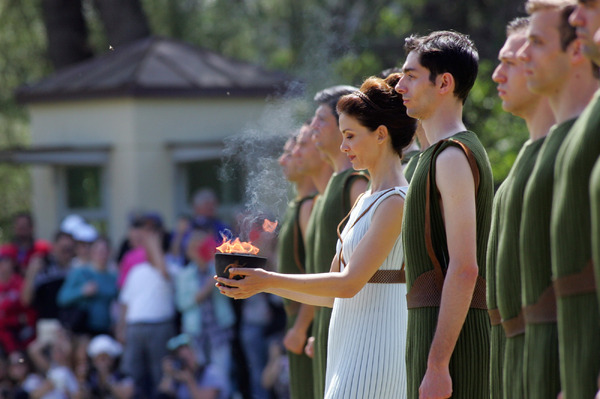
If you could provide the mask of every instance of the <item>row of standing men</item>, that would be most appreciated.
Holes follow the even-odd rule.
[[[495,193],[493,207],[490,199],[477,202],[478,224],[477,251],[480,277],[487,279],[487,310],[490,326],[488,352],[472,364],[487,386],[480,391],[462,387],[460,374],[473,371],[451,369],[453,397],[530,398],[593,398],[597,391],[600,368],[599,316],[593,267],[598,275],[600,248],[600,166],[595,167],[600,154],[598,80],[599,45],[592,40],[600,25],[599,3],[582,1],[530,0],[525,4],[530,17],[517,19],[507,26],[507,40],[499,55],[500,62],[493,75],[504,109],[525,120],[530,134],[508,176]],[[280,265],[289,265],[285,273],[328,272],[314,269],[315,265],[328,265],[335,253],[336,228],[358,196],[366,187],[368,177],[352,169],[339,150],[340,142],[335,104],[341,96],[358,90],[350,87],[334,87],[317,94],[315,99],[319,105],[311,123],[303,126],[294,143],[288,143],[280,160],[287,178],[296,186],[298,197],[290,205],[280,239]],[[290,353],[291,389],[293,397],[323,397],[329,311],[287,301],[288,329],[284,342]],[[420,118],[424,129],[417,132],[422,152],[415,156],[407,152],[407,178],[416,170],[427,170],[434,164],[429,153],[438,151],[436,135],[429,130],[431,118],[406,105],[408,114]],[[408,398],[419,397],[422,372],[409,389]],[[459,339],[464,341],[470,319],[468,315]],[[413,100],[420,94],[403,88],[403,94]],[[304,347],[312,320],[312,337]],[[470,313],[482,310],[472,302]],[[477,198],[487,195],[479,185]],[[434,307],[436,321],[442,306]],[[475,286],[470,295],[482,295]],[[403,73],[414,72],[405,64]],[[441,265],[447,275],[449,263]],[[305,351],[313,356],[312,361],[305,356]],[[320,198],[315,202],[315,190]],[[306,175],[313,184],[306,183]]]

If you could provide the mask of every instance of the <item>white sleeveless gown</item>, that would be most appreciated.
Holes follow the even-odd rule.
[[[335,298],[329,330],[325,395],[325,399],[406,399],[406,377],[405,354],[407,323],[406,284],[380,284],[368,283],[352,298]],[[378,205],[390,195],[400,195],[405,198],[406,187],[398,187],[379,198],[383,192],[372,193],[368,191],[362,196],[352,212],[342,234],[343,246],[338,239],[337,252],[342,246],[344,259],[348,262],[354,250],[370,225],[372,217]],[[401,268],[404,258],[401,234],[380,269],[392,270]],[[373,201],[377,203],[352,227],[353,223]]]

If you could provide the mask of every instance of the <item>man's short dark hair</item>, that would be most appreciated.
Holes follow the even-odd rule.
[[[454,95],[464,103],[477,78],[479,56],[475,45],[466,35],[452,31],[437,31],[425,36],[418,36],[412,35],[405,40],[405,53],[415,52],[419,57],[419,63],[430,71],[430,80],[433,84],[438,75],[445,73],[450,73],[455,81]]]
[[[333,86],[320,91],[315,94],[314,101],[320,104],[328,105],[331,109],[332,112],[335,117],[337,123],[339,115],[336,110],[337,104],[340,98],[345,95],[352,93],[358,90],[358,88],[353,86],[345,85],[339,85],[337,86]]]

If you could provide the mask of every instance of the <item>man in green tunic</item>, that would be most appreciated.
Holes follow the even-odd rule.
[[[589,184],[591,171],[600,154],[600,92],[597,91],[569,132],[557,156],[555,170],[554,200],[551,217],[552,268],[557,302],[561,380],[564,398],[592,398],[598,389],[597,380],[600,369],[600,313],[595,293],[594,268],[592,260]],[[593,36],[600,26],[600,6],[597,1],[586,0],[579,2],[569,21],[576,29],[582,52],[595,61],[600,61],[597,45],[593,43]],[[598,78],[598,69],[595,65],[591,70]],[[596,83],[588,89],[599,88]]]
[[[497,306],[499,310],[491,320],[490,391],[492,398],[531,398],[535,396],[525,394],[527,382],[523,376],[523,353],[525,325],[521,316],[521,286],[519,252],[519,232],[524,188],[547,132],[554,122],[554,117],[546,98],[530,92],[527,88],[524,63],[517,58],[517,52],[527,40],[526,32],[530,20],[526,18],[517,18],[507,25],[507,39],[499,54],[500,63],[495,70],[492,77],[497,84],[498,93],[504,110],[524,119],[529,130],[529,140],[525,143],[508,175],[495,196],[491,230],[487,251],[487,302],[489,315],[494,315],[493,309]]]
[[[546,138],[526,187],[520,229],[519,253],[521,264],[521,282],[523,315],[526,322],[524,370],[526,397],[537,398],[555,397],[560,390],[559,375],[558,331],[556,321],[555,293],[552,286],[551,269],[550,218],[553,198],[554,170],[556,155],[568,131],[589,100],[595,89],[595,84],[590,63],[580,55],[580,43],[575,36],[575,32],[568,24],[568,18],[574,5],[570,2],[534,0],[526,4],[532,20],[528,32],[528,43],[520,51],[519,57],[525,62],[528,72],[527,85],[530,90],[547,97],[557,122]]]
[[[288,205],[285,216],[281,224],[278,243],[278,271],[282,273],[305,273],[305,252],[303,236],[313,205],[316,189],[313,181],[310,176],[300,173],[301,168],[298,167],[300,160],[292,156],[292,151],[296,144],[296,136],[287,139],[282,155],[278,159],[287,180],[294,185],[295,197]],[[290,395],[291,399],[309,399],[313,398],[312,373],[312,361],[303,351],[312,317],[312,307],[304,307],[300,303],[285,299],[283,299],[286,316],[286,335],[284,339],[284,345],[287,350],[289,363]],[[307,130],[308,124],[301,128]]]
[[[600,2],[596,1],[580,1],[571,16],[570,21],[583,41],[584,52],[596,65],[600,65]],[[594,167],[590,181],[590,194],[592,218],[592,244],[593,260],[595,272],[596,290],[599,302],[600,300],[600,157]],[[599,389],[600,387],[600,378],[599,380]]]
[[[318,149],[332,167],[334,172],[325,190],[316,202],[310,217],[307,229],[306,243],[307,257],[307,273],[322,273],[329,272],[335,253],[338,225],[350,210],[359,195],[367,189],[368,179],[364,174],[354,171],[346,155],[340,151],[342,136],[339,130],[336,108],[337,102],[341,96],[357,90],[349,86],[335,86],[316,93],[315,100],[319,105],[312,120],[313,139]],[[314,397],[319,399],[324,396],[328,333],[332,308],[317,307],[315,311],[312,331],[314,339],[313,344],[313,382],[315,390]]]
[[[408,398],[489,398],[489,320],[485,303],[485,260],[493,198],[493,178],[487,154],[475,134],[467,130],[462,121],[463,104],[476,79],[478,67],[478,54],[472,42],[465,36],[457,32],[441,31],[424,36],[406,38],[407,57],[403,67],[403,75],[395,88],[403,97],[408,115],[420,119],[431,146],[422,153],[412,179],[405,203],[403,230],[409,307],[407,353]]]
[[[319,195],[323,193],[332,174],[332,169],[323,158],[312,139],[313,132],[309,125],[305,123],[301,129],[292,152],[294,160],[294,167],[299,175],[303,175],[309,178]],[[314,316],[314,307],[306,304],[299,304],[298,312],[294,322],[289,328],[284,338],[284,345],[288,351],[297,354],[304,353],[307,342],[307,338],[311,333],[310,329]],[[313,208],[319,197],[318,194],[313,201],[310,208],[310,212],[304,212],[300,218],[300,231],[303,248],[305,248],[308,226],[308,221]],[[313,380],[312,375],[302,383],[310,388],[310,394],[305,397],[313,397]],[[311,362],[311,374],[312,372],[312,360]]]
[[[415,139],[418,141],[419,149],[406,154],[403,159],[403,164],[405,160],[406,162],[404,169],[404,174],[408,182],[410,182],[414,173],[417,164],[421,153],[426,150],[429,146],[424,130],[419,122],[415,134]]]

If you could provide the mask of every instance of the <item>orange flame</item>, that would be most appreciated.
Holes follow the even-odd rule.
[[[232,253],[251,254],[255,255],[259,253],[259,248],[255,247],[249,242],[242,242],[239,238],[235,238],[233,241],[229,240],[223,242],[223,244],[216,248],[220,253]]]
[[[277,221],[273,222],[267,219],[265,219],[262,227],[265,232],[272,233],[274,232],[278,224],[278,222]]]

